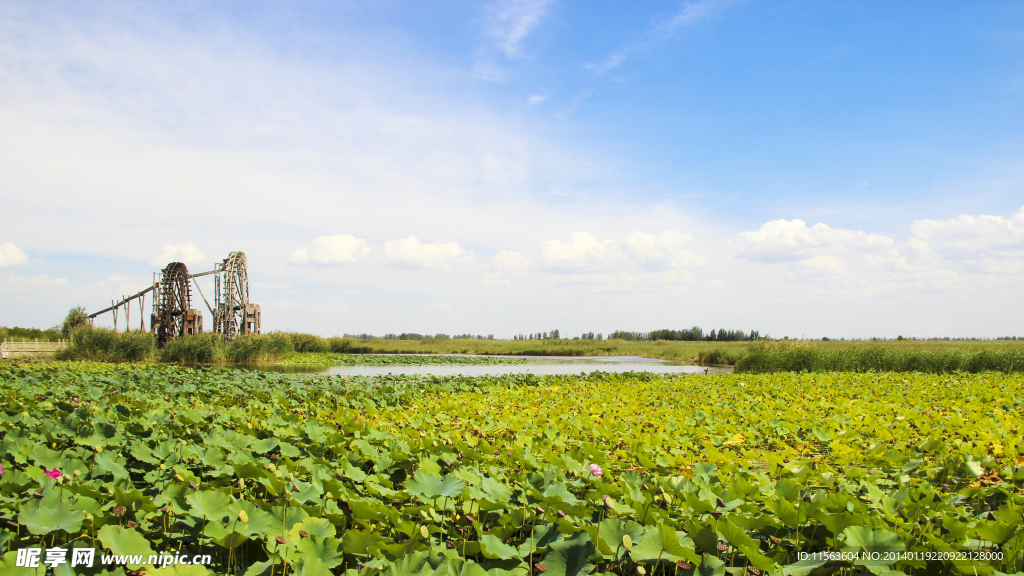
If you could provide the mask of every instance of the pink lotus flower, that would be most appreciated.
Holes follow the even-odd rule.
[[[76,403],[79,402],[79,398],[78,397],[74,397],[72,401]]]
[[[0,475],[2,475],[4,470],[3,471],[3,467],[4,466],[0,465]]]
[[[591,464],[589,468],[592,475],[598,477],[602,477],[604,473],[602,467],[596,464]]]
[[[45,475],[55,480],[61,477],[62,473],[58,470],[55,468],[51,470],[46,472],[45,471]]]

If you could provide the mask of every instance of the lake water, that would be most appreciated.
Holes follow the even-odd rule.
[[[569,356],[490,356],[497,358],[510,358],[532,360],[528,362],[516,364],[458,365],[401,365],[379,366],[271,366],[257,368],[261,370],[295,373],[356,376],[398,375],[475,376],[488,376],[514,374],[559,375],[587,373],[595,371],[610,372],[651,372],[669,374],[704,374],[705,367],[634,356],[573,357]],[[732,367],[709,367],[708,374],[732,373]]]

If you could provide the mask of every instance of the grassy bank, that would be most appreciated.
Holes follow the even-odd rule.
[[[824,342],[808,343],[792,341],[760,341],[751,345],[748,350],[735,364],[737,373],[812,372],[916,372],[942,374],[960,372],[965,373],[992,372],[1015,373],[1024,372],[1024,346],[1019,342],[932,342],[926,343],[901,341],[880,343],[876,342],[851,344],[843,342]]]
[[[447,354],[549,356],[638,356],[688,362],[697,362],[702,352],[708,354],[717,350],[729,356],[737,357],[744,352],[749,344],[744,342],[643,341],[607,340],[581,340],[559,339],[518,341],[512,340],[444,339],[404,340],[362,340],[346,338],[330,338],[331,350],[336,352],[394,354]]]

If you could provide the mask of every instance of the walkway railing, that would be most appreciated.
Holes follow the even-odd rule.
[[[33,341],[17,341],[5,338],[0,344],[0,358],[8,358],[18,356],[24,356],[45,353],[53,353],[67,346],[68,340],[60,340],[55,342],[45,341],[41,342],[37,339]]]

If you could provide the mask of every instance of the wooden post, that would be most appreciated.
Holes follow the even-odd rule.
[[[117,317],[118,311],[116,307],[114,306],[114,302],[112,299],[111,305],[114,324],[114,328],[115,334],[117,331]]]

